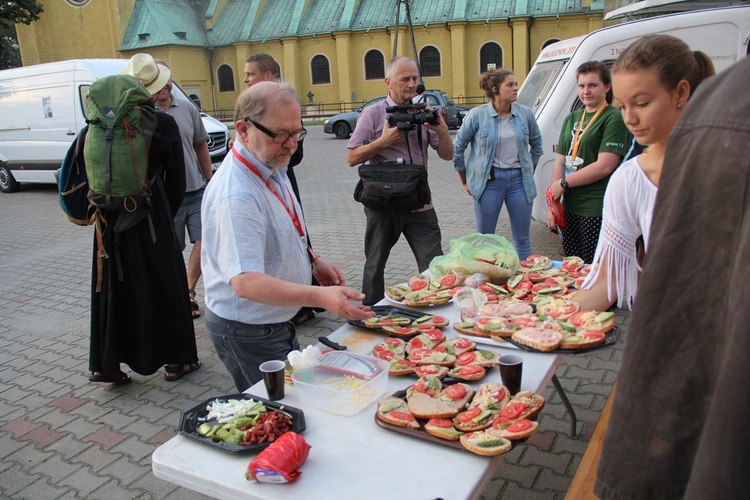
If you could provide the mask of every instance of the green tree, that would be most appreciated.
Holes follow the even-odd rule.
[[[0,69],[5,69],[20,66],[21,61],[16,32],[15,27],[15,23],[20,23],[28,25],[32,22],[39,19],[39,14],[43,13],[43,7],[35,0],[0,0]]]

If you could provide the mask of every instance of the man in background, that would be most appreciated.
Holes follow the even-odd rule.
[[[402,106],[411,105],[418,85],[419,72],[416,64],[412,59],[401,56],[390,61],[386,69],[385,83],[389,91],[387,98],[364,109],[357,121],[355,129],[349,141],[348,164],[353,167],[365,162],[376,163],[401,159],[405,163],[424,165],[427,169],[427,145],[436,150],[439,157],[445,160],[451,160],[454,152],[447,125],[439,113],[436,125],[426,123],[415,130],[404,131],[389,125],[386,108],[397,105]],[[384,271],[391,250],[403,232],[417,261],[417,272],[425,271],[434,257],[442,254],[440,230],[436,213],[431,202],[421,208],[411,211],[380,211],[364,207],[367,223],[364,243],[366,260],[364,270],[362,290],[366,294],[365,304],[372,306],[384,297]]]

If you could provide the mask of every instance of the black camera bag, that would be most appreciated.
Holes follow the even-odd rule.
[[[382,211],[411,211],[422,207],[431,201],[431,194],[427,178],[427,169],[422,165],[398,163],[381,163],[377,164],[364,164],[358,167],[360,179],[354,191],[354,199],[371,209]]]

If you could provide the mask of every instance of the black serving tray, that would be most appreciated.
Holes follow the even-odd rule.
[[[243,400],[251,399],[264,404],[268,410],[280,410],[292,416],[292,426],[290,430],[296,433],[302,433],[306,428],[305,418],[302,410],[276,402],[268,400],[249,394],[236,394],[211,398],[183,413],[180,420],[179,433],[188,438],[210,447],[234,454],[253,453],[258,452],[269,446],[271,442],[248,445],[240,445],[217,441],[199,434],[198,429],[203,423],[218,423],[214,420],[206,420],[205,418],[208,413],[207,406],[212,402],[218,400],[228,400],[232,399]]]
[[[437,316],[432,314],[427,314],[421,311],[417,311],[398,307],[389,305],[372,306],[370,310],[374,311],[377,317],[392,315],[398,315],[410,319],[413,323],[415,320],[425,316]],[[374,332],[383,331],[379,328],[367,328],[363,320],[349,320],[348,323],[354,326],[360,327]]]

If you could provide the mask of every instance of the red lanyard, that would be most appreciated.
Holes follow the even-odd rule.
[[[288,206],[282,197],[273,186],[270,181],[262,176],[258,169],[242,156],[237,150],[233,148],[232,151],[236,159],[246,166],[248,169],[263,180],[267,186],[285,208],[300,236],[301,237],[305,237],[305,233],[300,220],[296,213],[296,208],[293,212]],[[287,187],[287,191],[294,207],[293,198]]]

